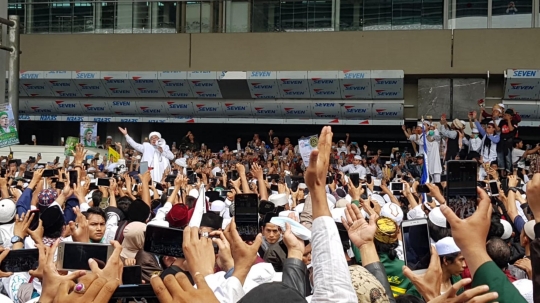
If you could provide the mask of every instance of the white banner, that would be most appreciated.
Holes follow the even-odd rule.
[[[299,145],[299,151],[303,160],[304,164],[306,168],[310,165],[309,164],[310,155],[313,150],[317,148],[318,142],[318,136],[316,135],[312,135],[312,136],[300,138],[298,141]]]

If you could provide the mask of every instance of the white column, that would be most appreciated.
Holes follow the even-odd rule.
[[[94,2],[94,8],[93,6],[94,12],[93,20],[94,30],[96,33],[100,31],[102,27],[102,20],[101,22],[102,16],[102,3],[100,2]]]
[[[332,9],[333,27],[334,31],[340,31],[340,26],[339,28],[340,20],[340,0],[333,0],[332,3]]]
[[[353,5],[353,20],[352,27],[356,29],[359,29],[360,25],[360,20],[362,16],[361,5],[359,1],[355,1]]]
[[[487,28],[491,28],[492,26],[492,6],[493,8],[492,0],[488,0],[488,6],[487,23]]]
[[[153,32],[154,31],[159,29],[158,23],[159,25],[159,11],[158,2],[152,2],[149,4],[151,4],[148,9],[150,9],[150,12],[148,13],[149,19],[148,21],[151,26],[148,27],[149,30],[150,28]],[[167,4],[165,1],[165,6],[167,6]]]
[[[115,30],[119,30],[119,32],[132,32],[133,28],[133,22],[134,8],[132,0],[120,0],[117,4],[116,25]]]

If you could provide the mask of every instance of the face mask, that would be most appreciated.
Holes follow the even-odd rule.
[[[434,131],[432,130],[431,129],[428,133],[429,136],[433,136],[434,135]]]

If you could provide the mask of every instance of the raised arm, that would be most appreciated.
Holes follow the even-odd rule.
[[[119,127],[120,132],[125,136],[127,143],[131,146],[137,151],[141,153],[143,153],[144,149],[143,145],[134,141],[128,134],[126,128],[123,128]]]

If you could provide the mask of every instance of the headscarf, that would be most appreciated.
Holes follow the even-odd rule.
[[[126,258],[135,258],[137,252],[144,248],[144,244],[146,227],[147,226],[145,223],[137,222],[134,222],[127,224],[123,231],[124,239],[122,243],[123,250],[122,248],[121,257]]]

